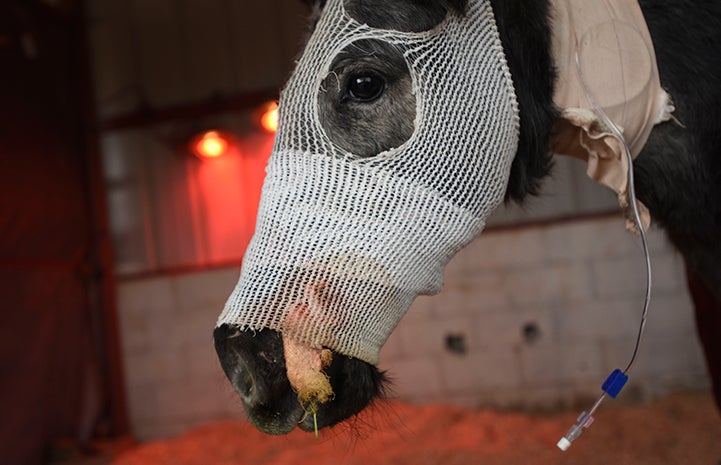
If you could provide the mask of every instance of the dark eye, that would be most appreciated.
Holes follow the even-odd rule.
[[[356,74],[351,76],[348,82],[347,88],[348,96],[353,99],[362,102],[369,102],[378,98],[383,92],[385,88],[385,81],[380,77],[374,74],[368,73]]]

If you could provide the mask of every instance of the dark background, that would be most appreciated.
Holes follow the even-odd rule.
[[[104,253],[106,231],[100,198],[96,144],[91,126],[92,104],[80,5],[74,2],[58,2],[52,7],[40,2],[4,1],[0,3],[0,288],[2,320],[0,331],[0,462],[14,465],[42,463],[53,441],[62,438],[87,440],[93,437],[122,434],[127,428],[120,388],[118,366],[113,364],[116,336],[113,331],[112,287],[108,253]]]

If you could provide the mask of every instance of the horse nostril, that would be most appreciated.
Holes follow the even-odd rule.
[[[244,401],[248,403],[252,403],[255,392],[255,384],[253,378],[247,369],[241,367],[240,371],[239,376],[237,380],[236,387],[239,393],[243,398]]]

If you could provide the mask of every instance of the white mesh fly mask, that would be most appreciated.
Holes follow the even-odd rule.
[[[348,15],[341,0],[329,0],[293,75],[282,93],[279,129],[267,170],[257,220],[256,231],[246,253],[238,283],[218,321],[249,330],[274,329],[317,348],[325,347],[375,365],[382,346],[417,294],[435,294],[441,289],[443,268],[453,255],[482,231],[487,217],[504,198],[511,165],[517,147],[519,118],[516,99],[489,0],[472,0],[465,16],[451,14],[431,32],[411,33],[376,29],[359,23]],[[415,133],[402,146],[363,159],[339,148],[326,135],[318,118],[318,96],[333,59],[347,46],[363,38],[388,42],[403,52],[411,75],[416,101]]]

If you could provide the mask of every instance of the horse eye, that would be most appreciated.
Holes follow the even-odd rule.
[[[348,82],[347,89],[348,96],[356,101],[365,102],[370,102],[379,98],[385,89],[385,81],[380,77],[374,74],[356,74],[351,76]]]

